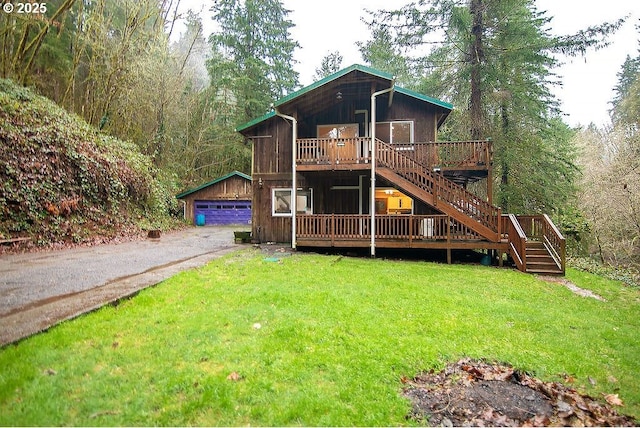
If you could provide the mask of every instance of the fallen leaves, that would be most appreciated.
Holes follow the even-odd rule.
[[[426,421],[431,425],[456,426],[634,426],[638,423],[633,418],[618,414],[611,406],[623,406],[618,394],[603,394],[604,402],[599,402],[591,397],[579,394],[575,389],[558,382],[544,382],[510,366],[469,359],[464,359],[448,365],[441,371],[422,374],[410,379],[404,375],[400,380],[405,385],[404,394],[413,401],[413,409],[409,417],[419,421]],[[570,384],[576,381],[575,376],[563,375],[563,379]]]
[[[623,401],[619,398],[618,394],[607,394],[605,395],[604,396],[605,400],[611,405],[616,406],[623,406]]]

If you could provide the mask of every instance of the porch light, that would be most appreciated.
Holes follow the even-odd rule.
[[[342,91],[341,93],[340,91],[336,93],[336,99],[339,101],[341,101],[343,97]]]

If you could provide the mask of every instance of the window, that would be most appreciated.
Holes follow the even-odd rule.
[[[317,125],[317,134],[318,138],[329,138],[333,139],[344,138],[354,138],[358,137],[359,131],[359,124],[337,124],[335,125]]]
[[[391,122],[382,122],[376,123],[376,137],[385,142],[399,146],[398,150],[413,150],[414,134],[413,121],[393,121]]]
[[[272,216],[278,216],[289,217],[292,215],[291,210],[291,200],[292,188],[276,188],[272,190]],[[312,189],[303,190],[302,188],[297,190],[296,210],[298,214],[313,214],[313,206]]]

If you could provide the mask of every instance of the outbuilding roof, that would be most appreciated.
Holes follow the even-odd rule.
[[[212,181],[190,190],[184,191],[186,192],[181,193],[176,196],[177,199],[181,199],[200,190],[230,178],[234,176],[238,176],[245,179],[252,181],[251,176],[238,171],[234,171],[226,175],[218,178]]]

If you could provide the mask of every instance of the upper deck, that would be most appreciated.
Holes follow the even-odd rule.
[[[392,148],[415,160],[425,167],[448,175],[463,174],[468,177],[478,179],[486,177],[492,162],[492,145],[490,141],[460,141],[456,142],[425,142],[394,144]],[[371,139],[367,137],[355,137],[353,138],[316,138],[298,139],[296,146],[296,163],[298,171],[348,170],[369,169],[371,165]]]

